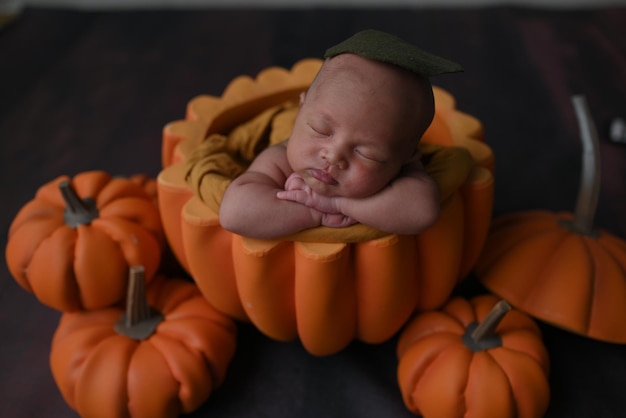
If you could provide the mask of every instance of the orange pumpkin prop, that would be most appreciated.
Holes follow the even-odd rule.
[[[231,317],[250,321],[269,337],[282,341],[299,338],[310,353],[317,355],[333,354],[355,339],[370,343],[384,342],[398,331],[416,309],[430,309],[444,304],[455,286],[472,268],[482,248],[490,220],[493,186],[491,149],[482,141],[482,126],[478,120],[457,110],[452,95],[435,88],[436,116],[424,139],[430,146],[463,157],[438,166],[439,173],[453,184],[445,190],[439,222],[419,236],[388,235],[362,225],[342,229],[314,228],[277,241],[254,240],[237,236],[221,228],[217,214],[222,193],[235,174],[215,173],[214,164],[197,163],[196,155],[206,147],[223,147],[220,152],[210,153],[209,157],[234,156],[231,160],[219,160],[217,169],[232,167],[231,161],[253,158],[259,146],[288,138],[296,112],[298,95],[307,88],[321,65],[321,60],[302,60],[290,70],[274,67],[262,71],[256,78],[238,77],[229,84],[221,97],[199,96],[189,103],[186,120],[173,122],[164,127],[163,146],[163,169],[157,178],[160,206],[165,231],[173,251],[211,304]],[[261,138],[256,145],[247,138],[267,131],[263,122],[268,115],[272,118],[269,139]]]
[[[460,418],[469,417],[492,418],[541,418],[548,408],[550,392],[548,380],[549,362],[547,351],[542,342],[539,328],[531,318],[519,311],[508,311],[511,306],[492,295],[482,295],[469,300],[457,297],[451,300],[439,311],[429,311],[418,315],[410,322],[402,333],[398,345],[398,379],[404,402],[409,410],[426,418]]]
[[[6,260],[11,274],[22,287],[36,296],[43,304],[61,311],[101,308],[118,302],[123,298],[128,268],[135,263],[145,265],[148,280],[152,279],[159,265],[164,240],[159,213],[150,196],[139,186],[128,179],[114,178],[102,171],[90,171],[76,175],[72,180],[67,176],[62,176],[40,187],[33,199],[21,208],[10,226],[6,251]]]
[[[575,96],[573,101],[580,126],[584,150],[582,179],[575,213],[556,213],[540,210],[505,215],[494,221],[483,254],[476,267],[476,272],[483,284],[493,292],[508,300],[511,304],[537,318],[572,332],[600,340],[617,343],[626,343],[626,328],[623,323],[626,318],[626,242],[607,232],[593,228],[593,218],[598,198],[599,182],[599,146],[596,132],[583,96]]]
[[[158,194],[157,188],[156,179],[149,176],[145,174],[136,174],[129,177],[128,179],[143,188],[144,190],[153,201],[154,205],[158,205],[158,199],[157,192]]]
[[[123,309],[111,308],[101,310],[64,313],[52,341],[50,364],[54,378],[66,402],[84,418],[116,418],[120,417],[139,418],[172,418],[197,409],[222,382],[235,349],[236,328],[234,323],[213,309],[200,294],[195,285],[181,279],[158,278],[151,282],[147,290],[147,300],[143,291],[144,281],[142,268],[132,267],[129,285],[129,300],[125,316]]]

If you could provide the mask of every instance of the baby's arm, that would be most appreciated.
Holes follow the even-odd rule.
[[[420,162],[416,161],[405,166],[399,176],[383,189],[374,195],[364,198],[326,197],[315,194],[309,189],[290,192],[281,192],[278,197],[299,202],[325,212],[339,212],[351,219],[383,231],[400,234],[418,234],[430,226],[437,220],[439,213],[439,197],[436,185],[432,179],[424,171]]]
[[[439,215],[440,203],[438,189],[434,181],[424,170],[420,162],[416,161],[405,166],[399,176],[379,192],[363,199],[340,198],[338,204],[341,211],[362,223],[383,231],[399,234],[414,235],[422,232],[436,222]]]
[[[277,192],[283,189],[283,184],[291,171],[286,159],[285,147],[281,144],[267,149],[257,156],[247,171],[232,181],[224,194],[220,207],[220,223],[222,227],[232,232],[249,237],[260,238],[276,238],[320,225],[322,216],[320,212],[314,209],[293,201],[279,200],[276,196]]]

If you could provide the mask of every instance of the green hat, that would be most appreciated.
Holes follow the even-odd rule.
[[[464,71],[459,64],[429,53],[393,35],[380,31],[371,29],[359,32],[342,42],[328,49],[323,58],[329,58],[346,53],[352,53],[368,59],[395,65],[425,77]]]

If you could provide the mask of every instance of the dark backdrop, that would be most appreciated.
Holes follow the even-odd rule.
[[[613,117],[626,117],[626,9],[544,10],[505,7],[465,9],[236,10],[101,12],[29,9],[0,31],[0,165],[1,173],[0,232],[4,237],[15,213],[41,185],[59,175],[100,168],[118,176],[143,172],[154,177],[159,172],[161,129],[167,122],[184,117],[186,101],[201,93],[219,95],[229,80],[240,74],[254,75],[271,64],[288,67],[303,57],[319,57],[327,47],[362,29],[376,28],[393,32],[431,51],[462,63],[466,72],[433,80],[456,95],[459,108],[481,119],[496,157],[495,215],[527,209],[573,210],[578,189],[581,155],[577,123],[569,100],[572,94],[585,94],[601,136],[602,184],[596,225],[626,239],[626,145],[611,142],[606,135]],[[305,353],[298,343],[279,343],[268,340],[248,325],[241,325],[238,349],[224,384],[193,417],[408,417],[396,384],[395,340],[374,347],[357,343],[335,355],[318,359]],[[63,401],[53,381],[48,364],[49,344],[59,316],[18,287],[4,266],[0,271],[0,410],[5,417],[76,417]],[[626,347],[598,342],[541,324],[552,363],[551,379],[552,399],[547,418],[626,417]],[[471,278],[460,290],[464,295],[484,291]],[[626,318],[614,318],[626,325]]]

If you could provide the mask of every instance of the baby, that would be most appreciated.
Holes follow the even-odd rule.
[[[267,239],[277,238],[316,226],[345,227],[358,222],[386,232],[400,234],[417,234],[432,225],[438,218],[440,201],[436,185],[423,169],[417,145],[434,116],[434,100],[428,76],[462,70],[458,65],[420,50],[392,35],[377,31],[369,30],[357,34],[326,52],[325,61],[307,92],[300,96],[300,106],[290,137],[282,143],[269,147],[257,156],[245,172],[231,182],[225,193],[220,208],[220,222],[223,228],[244,236]]]

